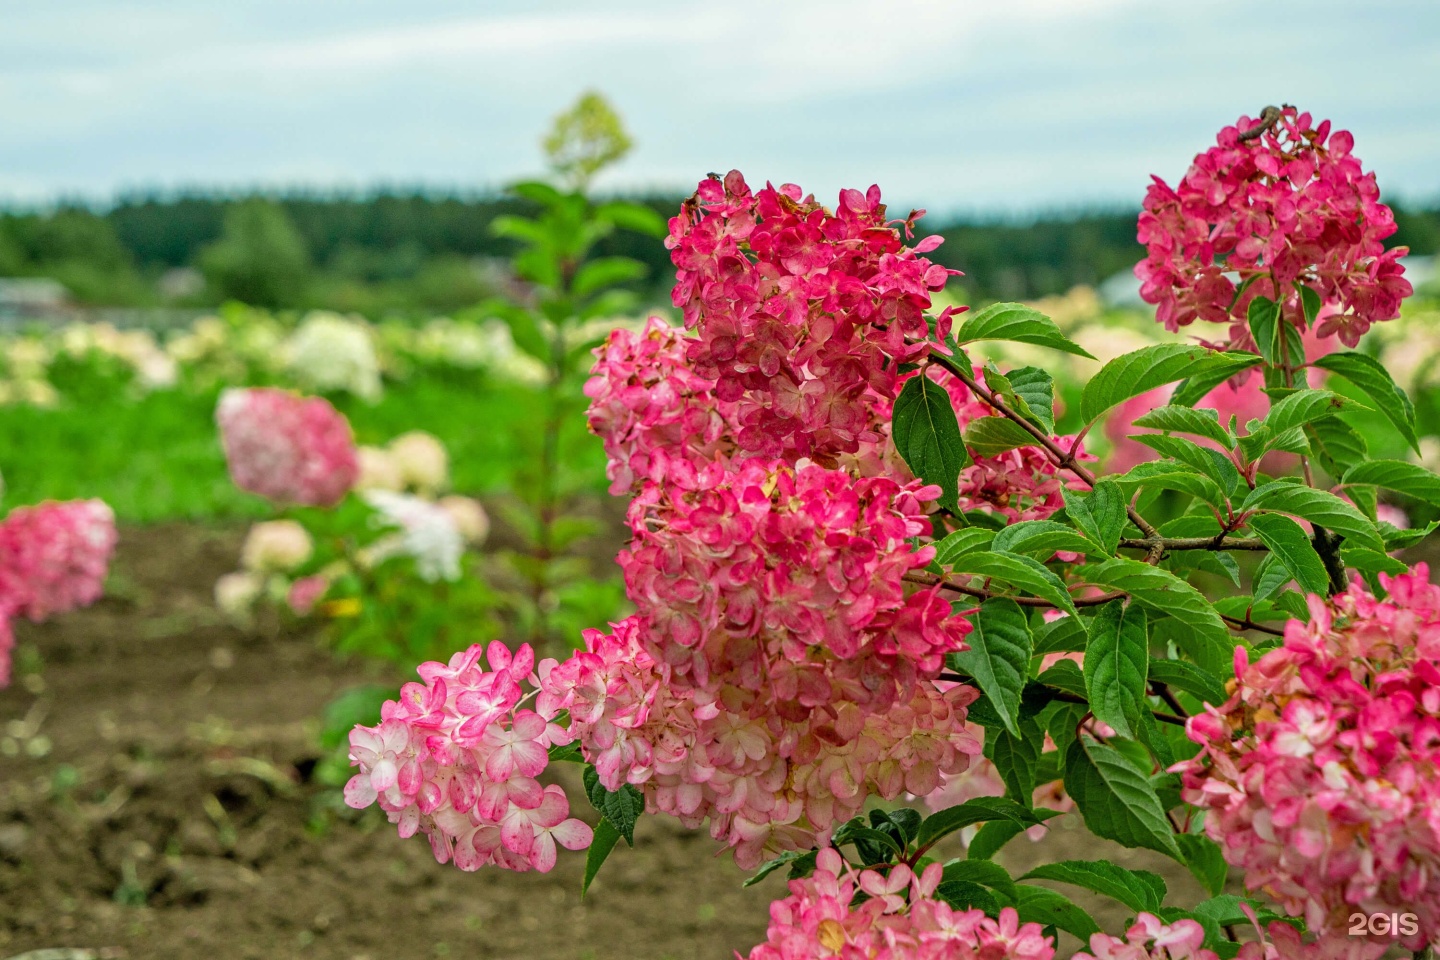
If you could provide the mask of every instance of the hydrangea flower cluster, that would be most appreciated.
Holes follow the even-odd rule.
[[[908,249],[891,223],[903,223],[908,233],[920,211],[903,221],[887,221],[879,189],[843,191],[833,213],[792,184],[753,191],[737,170],[705,181],[671,224],[667,240],[678,275],[672,299],[698,337],[688,344],[687,359],[697,375],[713,380],[716,397],[734,405],[739,448],[772,458],[829,460],[876,438],[901,379],[896,365],[923,356],[931,332],[923,312],[952,272],[921,256],[941,245],[933,236]],[[948,334],[951,310],[939,317],[939,335]]]
[[[870,794],[892,799],[905,791],[922,795],[934,790],[943,774],[958,773],[981,748],[964,726],[965,706],[976,697],[972,687],[940,691],[934,683],[915,683],[898,692],[886,675],[851,661],[786,661],[772,668],[768,687],[754,688],[743,669],[711,674],[710,683],[696,684],[693,673],[683,676],[651,653],[688,652],[688,648],[656,643],[662,636],[637,615],[613,625],[613,632],[585,631],[586,649],[554,667],[541,666],[540,713],[569,710],[570,728],[607,789],[615,791],[627,782],[643,789],[647,809],[670,814],[692,829],[709,819],[711,835],[728,846],[739,866],[752,869],[767,856],[787,849],[805,849],[828,837],[834,826],[860,813]],[[889,707],[878,709],[870,683],[892,690]]]
[[[92,603],[100,597],[116,539],[114,516],[108,505],[98,499],[47,503],[13,509],[0,525],[0,687],[8,684],[10,677],[10,652],[14,642],[10,619],[21,616],[36,622]]]
[[[232,388],[222,392],[216,414],[230,475],[238,487],[278,502],[312,506],[332,506],[338,503],[354,485],[359,473],[356,449],[348,421],[328,401],[318,397],[306,397],[278,388]]]
[[[455,516],[443,506],[413,495],[380,490],[369,490],[361,496],[376,512],[373,520],[378,527],[398,528],[396,533],[386,535],[364,550],[361,561],[370,564],[379,563],[392,556],[403,555],[413,558],[418,575],[427,582],[435,582],[442,579],[453,582],[461,577],[460,561],[466,547],[466,538],[462,533]]]
[[[437,860],[470,871],[491,864],[512,870],[549,872],[557,860],[557,844],[573,850],[587,847],[592,839],[591,827],[569,816],[569,802],[559,785],[542,785],[537,779],[549,764],[548,747],[569,742],[571,738],[539,700],[536,711],[523,707],[538,687],[533,650],[525,644],[513,652],[497,640],[484,649],[478,644],[453,656],[448,664],[428,662],[417,668],[423,683],[406,683],[398,701],[388,701],[382,709],[382,722],[374,727],[356,727],[350,734],[350,759],[360,770],[344,787],[345,803],[358,809],[377,803],[404,838],[420,832],[428,837]],[[546,661],[541,670],[551,669],[555,661]]]
[[[1413,291],[1398,261],[1406,248],[1384,249],[1382,241],[1397,230],[1392,211],[1380,201],[1374,173],[1365,171],[1353,153],[1354,139],[1348,131],[1332,131],[1328,120],[1315,125],[1311,115],[1287,106],[1271,129],[1250,140],[1239,139],[1260,122],[1247,116],[1220,131],[1216,146],[1198,155],[1183,179],[1174,189],[1156,176],[1147,193],[1137,235],[1148,255],[1135,269],[1145,301],[1158,305],[1157,317],[1171,332],[1199,320],[1230,325],[1229,346],[1244,349],[1254,347],[1246,321],[1249,303],[1256,295],[1280,300],[1285,319],[1303,331],[1307,325],[1298,283],[1340,309],[1318,323],[1317,333],[1354,347],[1372,323],[1396,318],[1401,300]]]
[[[380,376],[380,367],[369,325],[360,318],[349,319],[333,312],[318,311],[309,313],[283,347],[287,368],[299,384],[316,391],[347,391],[367,400],[377,401],[383,392]]]
[[[1204,929],[1196,920],[1180,919],[1168,925],[1152,914],[1142,911],[1127,932],[1124,940],[1102,932],[1092,934],[1089,953],[1083,951],[1075,953],[1072,960],[1220,960],[1215,952],[1202,948]]]
[[[747,960],[821,960],[827,958],[886,960],[1051,960],[1055,955],[1053,938],[1045,936],[1039,923],[1020,923],[1015,909],[1006,907],[995,920],[977,909],[957,910],[934,897],[944,869],[932,863],[918,877],[904,864],[893,867],[887,877],[874,870],[855,871],[833,848],[820,851],[813,876],[789,882],[790,896],[772,903],[767,941],[753,948]],[[870,897],[854,908],[852,901],[861,891]]]
[[[1418,563],[1409,573],[1379,576],[1390,596],[1378,600],[1358,581],[1329,601],[1310,597],[1311,622],[1289,621],[1283,644],[1250,664],[1245,648],[1237,648],[1235,693],[1225,705],[1189,720],[1189,735],[1204,748],[1198,756],[1175,767],[1184,774],[1184,799],[1207,810],[1206,827],[1232,864],[1245,869],[1247,886],[1264,890],[1337,949],[1365,942],[1346,936],[1350,913],[1413,913],[1418,917],[1419,936],[1402,941],[1411,949],[1440,938],[1440,656],[1440,588],[1429,583],[1427,566]],[[1366,956],[1379,956],[1386,944],[1374,942]]]

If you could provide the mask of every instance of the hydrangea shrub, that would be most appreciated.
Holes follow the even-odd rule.
[[[1414,446],[1410,401],[1379,363],[1352,348],[1369,324],[1391,318],[1410,287],[1385,239],[1394,224],[1346,134],[1289,107],[1226,128],[1175,189],[1156,179],[1140,221],[1144,293],[1172,331],[1201,320],[1227,325],[1224,339],[1145,346],[1098,367],[1074,408],[1057,413],[1053,380],[1043,368],[975,365],[968,346],[1001,339],[1088,357],[1048,317],[1018,303],[934,311],[931,301],[953,273],[926,258],[940,238],[914,235],[921,210],[894,219],[873,187],[824,206],[795,185],[753,187],[737,172],[707,177],[669,225],[682,330],[658,321],[610,334],[586,388],[591,428],[605,443],[613,494],[629,497],[630,541],[618,558],[635,611],[562,660],[492,642],[424,665],[377,725],[351,733],[351,806],[380,805],[403,836],[426,834],[440,862],[549,870],[560,848],[588,847],[585,886],[645,811],[708,831],[754,879],[785,869],[791,881],[752,960],[948,958],[1047,960],[1068,951],[1099,960],[1377,958],[1396,944],[1418,953],[1440,938],[1440,799],[1435,792],[1440,731],[1440,590],[1393,555],[1428,534],[1381,521],[1380,491],[1426,509],[1440,506],[1440,479],[1408,461],[1372,459],[1348,415],[1377,410]],[[1060,815],[1077,816],[1095,837],[1169,857],[1205,887],[1207,900],[1176,904],[1160,876],[1095,859],[1049,863],[1015,878],[993,858],[1006,843]],[[1083,438],[1127,404],[1131,435],[1156,457],[1100,474]],[[573,818],[562,789],[540,780],[550,762],[577,762],[599,823],[592,831]],[[1106,932],[1061,890],[1069,884],[1117,899],[1133,919],[1121,933]],[[943,861],[936,844],[958,834],[968,855]],[[1405,919],[1381,932],[1352,918],[1378,913]]]

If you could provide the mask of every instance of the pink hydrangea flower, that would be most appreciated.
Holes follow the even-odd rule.
[[[747,960],[821,960],[825,958],[876,958],[880,960],[1051,960],[1055,955],[1053,938],[1045,936],[1039,923],[1020,923],[1015,909],[1005,907],[995,919],[976,909],[956,910],[934,896],[943,870],[939,864],[930,864],[918,877],[904,864],[892,868],[887,876],[873,870],[855,871],[831,848],[820,851],[815,871],[809,878],[790,881],[790,895],[772,904],[767,940],[750,951]],[[852,900],[862,890],[871,898],[853,908]]]
[[[1265,890],[1320,937],[1315,950],[1335,948],[1338,956],[1379,956],[1393,937],[1352,938],[1346,934],[1350,913],[1415,913],[1420,934],[1399,939],[1409,950],[1440,938],[1440,657],[1440,588],[1428,583],[1429,569],[1420,563],[1408,573],[1380,578],[1390,596],[1378,600],[1359,581],[1332,599],[1309,598],[1311,622],[1289,621],[1283,644],[1252,663],[1244,647],[1237,648],[1235,692],[1227,704],[1191,718],[1187,731],[1203,748],[1197,757],[1174,768],[1184,774],[1184,799],[1206,810],[1206,832],[1221,845],[1229,862],[1244,869],[1247,887]]]
[[[301,617],[308,616],[313,610],[316,604],[324,595],[328,589],[329,581],[319,574],[300,578],[291,583],[286,595],[286,602],[292,613]]]
[[[1157,317],[1171,332],[1200,320],[1229,326],[1228,344],[1239,349],[1253,348],[1246,318],[1250,302],[1258,295],[1281,301],[1284,319],[1303,331],[1307,325],[1297,285],[1307,287],[1337,310],[1317,322],[1316,333],[1354,347],[1372,323],[1398,317],[1400,300],[1414,292],[1399,263],[1407,248],[1384,249],[1382,241],[1397,230],[1392,211],[1380,201],[1375,178],[1353,154],[1354,139],[1348,131],[1332,131],[1329,120],[1315,125],[1310,114],[1286,107],[1275,127],[1255,139],[1240,141],[1239,134],[1258,125],[1248,116],[1219,131],[1216,146],[1196,156],[1185,176],[1174,189],[1156,176],[1148,191],[1139,220],[1138,240],[1147,247],[1147,258],[1135,267],[1145,301],[1158,305]]]
[[[557,709],[542,698],[537,712],[521,706],[536,695],[535,658],[528,644],[513,651],[497,640],[486,649],[477,644],[453,656],[447,665],[429,661],[417,669],[424,683],[406,683],[399,700],[386,702],[377,727],[357,726],[350,734],[350,760],[360,770],[344,787],[345,803],[358,809],[377,803],[405,838],[420,832],[428,837],[437,860],[469,871],[491,863],[508,869],[549,871],[556,864],[557,845],[580,850],[592,842],[591,827],[569,816],[569,802],[560,786],[542,786],[538,779],[548,765],[548,746],[569,743],[570,737],[555,721]],[[525,695],[522,682],[533,689]],[[481,666],[482,653],[490,669]]]
[[[1104,933],[1092,934],[1089,953],[1082,951],[1074,954],[1073,960],[1220,960],[1215,952],[1202,948],[1204,929],[1198,922],[1185,918],[1168,925],[1152,914],[1142,911],[1128,931],[1124,940]]]
[[[231,479],[242,489],[278,502],[314,506],[333,506],[343,499],[359,477],[358,456],[349,423],[325,398],[306,397],[278,388],[229,389],[222,393],[216,414]]]
[[[100,597],[116,539],[113,511],[101,500],[49,502],[15,509],[0,524],[0,611],[38,621],[94,602]]]

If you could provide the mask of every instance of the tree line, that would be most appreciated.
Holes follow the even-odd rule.
[[[504,260],[514,252],[513,241],[491,232],[496,216],[526,212],[524,200],[494,195],[461,196],[397,191],[353,196],[304,193],[238,196],[203,194],[125,196],[104,212],[69,204],[45,212],[0,212],[0,276],[48,275],[64,283],[80,302],[139,307],[167,303],[205,307],[231,298],[275,308],[329,307],[371,314],[445,312],[474,303],[505,282]],[[1136,211],[1117,209],[1035,217],[1029,220],[971,219],[930,223],[947,241],[932,257],[966,273],[960,284],[973,299],[1024,299],[1063,292],[1078,284],[1096,284],[1131,267],[1143,254],[1135,239]],[[602,241],[597,253],[635,257],[651,269],[640,291],[663,303],[671,271],[666,249],[652,240],[622,231]],[[1425,255],[1440,249],[1440,207],[1395,207],[1399,230],[1388,242]],[[679,207],[680,196],[656,195],[636,199],[668,217]]]

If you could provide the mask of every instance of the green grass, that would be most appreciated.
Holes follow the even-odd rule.
[[[228,478],[213,418],[217,392],[161,391],[136,399],[118,389],[111,391],[87,390],[82,400],[70,394],[59,408],[0,407],[0,469],[6,481],[2,509],[46,499],[103,498],[124,522],[253,518],[274,512],[264,500],[237,490]],[[533,391],[469,376],[419,370],[410,381],[388,385],[384,399],[373,405],[347,398],[336,402],[351,420],[359,443],[382,444],[400,433],[418,428],[436,434],[449,448],[455,489],[474,495],[512,490],[535,457],[543,415]],[[562,444],[565,472],[583,478],[577,485],[603,489],[603,456],[598,441],[586,434],[583,413],[567,417]]]

